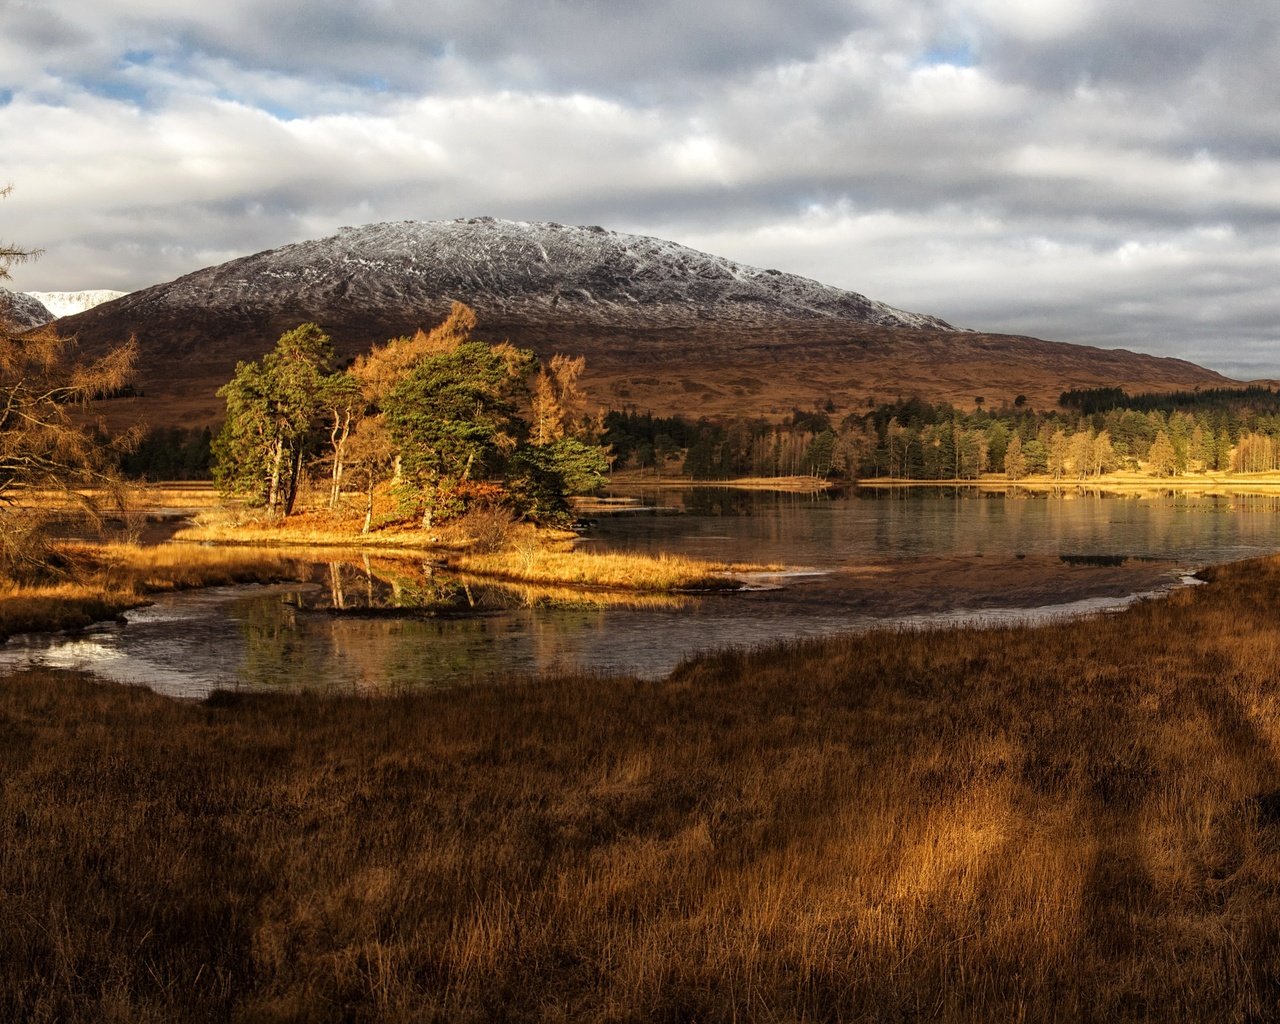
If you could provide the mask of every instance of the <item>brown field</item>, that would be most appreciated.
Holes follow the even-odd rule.
[[[1225,566],[1211,583],[1118,613],[1043,628],[876,634],[698,659],[658,683],[622,678],[551,678],[385,699],[221,696],[197,706],[49,672],[0,680],[0,1020],[29,1021],[1271,1021],[1280,1013],[1280,559]]]

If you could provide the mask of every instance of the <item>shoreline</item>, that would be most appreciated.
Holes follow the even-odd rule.
[[[1089,478],[1055,479],[1042,475],[1010,481],[1002,475],[988,474],[976,479],[952,479],[924,480],[888,477],[860,478],[850,482],[850,486],[869,490],[882,489],[963,488],[1001,492],[1022,490],[1040,492],[1099,492],[1118,495],[1168,491],[1210,495],[1230,495],[1255,493],[1261,495],[1280,494],[1280,473],[1254,474],[1187,474],[1160,478],[1133,474],[1113,473]]]

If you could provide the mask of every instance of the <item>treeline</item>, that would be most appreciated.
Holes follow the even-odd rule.
[[[212,450],[213,433],[210,428],[194,429],[176,427],[150,428],[132,449],[121,456],[119,467],[123,474],[131,479],[156,481],[188,481],[212,479]]]
[[[631,411],[609,411],[604,416],[602,441],[610,446],[615,465],[663,472],[677,459],[680,472],[700,480],[728,479],[736,477],[809,475],[823,477],[848,471],[849,463],[839,447],[839,434],[826,411],[797,411],[780,423],[759,419],[740,418],[727,421],[693,420],[680,416],[662,417]]]
[[[1160,477],[1199,471],[1263,472],[1280,469],[1280,395],[1265,388],[1128,396],[1118,388],[1064,393],[1064,408],[1038,412],[1021,403],[1001,409],[968,411],[911,397],[834,421],[826,411],[797,411],[778,424],[760,419],[700,420],[618,411],[606,414],[604,440],[611,445],[618,466],[659,471],[672,467],[694,479],[711,480],[745,476],[796,475],[855,478],[888,477],[929,480],[974,479],[986,472],[1007,473],[1012,479],[1045,474],[1057,479],[1081,479],[1119,470],[1144,471]],[[1113,404],[1120,399],[1132,400],[1134,407]]]
[[[1131,395],[1119,388],[1102,388],[1067,390],[1060,395],[1059,404],[1064,409],[1091,415],[1117,410],[1173,412],[1226,412],[1246,408],[1259,415],[1280,415],[1280,393],[1263,386],[1250,386],[1245,388],[1224,388],[1171,392],[1150,392]]]

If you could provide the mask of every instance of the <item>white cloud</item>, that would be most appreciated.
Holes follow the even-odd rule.
[[[1280,37],[1268,2],[1244,0],[1228,16],[1202,0],[1172,0],[1162,5],[1082,0],[824,0],[791,9],[765,0],[650,0],[620,8],[491,0],[324,0],[316,2],[141,0],[0,1],[0,179],[17,187],[0,209],[0,235],[47,249],[42,261],[17,269],[20,285],[31,288],[140,287],[233,256],[370,220],[488,215],[594,223],[652,233],[745,260],[805,274],[967,325],[1191,355],[1215,366],[1258,364],[1280,321],[1275,227],[1280,218]]]

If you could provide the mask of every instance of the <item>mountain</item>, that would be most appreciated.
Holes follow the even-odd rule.
[[[1189,363],[1125,352],[957,330],[937,317],[902,310],[792,274],[750,267],[663,240],[588,227],[480,219],[373,224],[247,256],[129,294],[57,322],[90,353],[135,334],[139,340],[143,413],[158,422],[215,420],[222,411],[213,392],[231,376],[236,360],[259,358],[282,332],[308,320],[318,322],[333,336],[340,359],[443,318],[453,300],[464,301],[478,313],[478,336],[528,346],[545,357],[557,351],[586,355],[593,396],[603,404],[668,412],[779,415],[820,401],[844,410],[909,394],[967,403],[980,396],[993,405],[1021,394],[1043,405],[1068,387],[1114,385],[1149,390],[1226,384],[1225,378]]]
[[[26,294],[42,303],[52,315],[50,319],[65,317],[85,311],[103,303],[122,297],[128,293],[112,290],[85,290],[75,291],[30,292]]]
[[[5,288],[0,288],[0,318],[9,322],[22,329],[29,329],[49,323],[55,319],[55,315],[42,303],[36,298],[26,293],[18,292]]]

